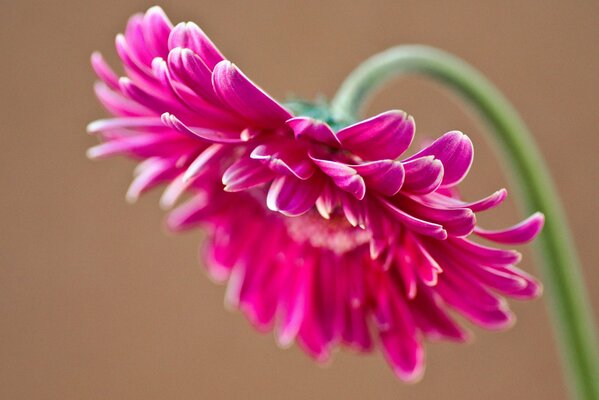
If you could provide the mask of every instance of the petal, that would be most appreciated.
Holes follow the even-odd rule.
[[[204,168],[211,168],[207,165],[213,162],[217,162],[219,157],[228,150],[224,145],[220,144],[212,144],[203,151],[189,166],[185,172],[182,178],[184,182],[188,181],[194,177],[201,173]]]
[[[249,139],[242,136],[242,132],[230,132],[212,129],[197,127],[189,127],[172,114],[164,113],[161,117],[164,124],[177,131],[185,134],[191,137],[195,137],[203,139],[210,142],[219,143],[241,143],[245,142]]]
[[[144,130],[154,130],[157,128],[165,129],[166,128],[161,119],[155,115],[150,117],[128,117],[116,118],[102,119],[91,122],[87,127],[87,132],[91,134],[118,129],[136,128],[140,128]]]
[[[339,162],[315,158],[314,156],[310,155],[310,157],[319,168],[328,176],[329,176],[338,187],[350,193],[360,200],[364,198],[366,191],[366,186],[364,180],[356,171],[356,170],[345,164]]]
[[[379,291],[386,293],[387,300],[382,299],[384,296],[379,295],[377,307],[388,307],[388,315],[390,326],[386,329],[381,329],[380,334],[384,355],[398,377],[406,381],[413,382],[418,380],[422,377],[424,370],[424,350],[418,337],[414,320],[403,295],[389,284],[385,289]]]
[[[402,111],[392,110],[378,115],[337,131],[337,137],[343,146],[355,154],[367,160],[390,159],[394,159],[401,155],[410,145],[414,136],[415,126],[413,118]]]
[[[444,169],[443,179],[441,184],[443,187],[456,185],[466,176],[471,166],[473,159],[473,145],[469,138],[461,132],[457,131],[452,131],[445,134],[435,141],[430,145],[416,154],[405,160],[408,161],[425,156],[433,156],[442,162]]]
[[[422,330],[428,339],[446,339],[461,342],[467,341],[469,337],[468,333],[461,328],[450,316],[444,308],[441,300],[432,289],[420,284],[418,288],[418,295],[410,302],[413,306],[411,308],[414,319],[420,330]]]
[[[444,240],[448,238],[447,231],[440,225],[419,219],[401,210],[386,200],[380,199],[380,201],[390,212],[392,216],[402,223],[408,228],[415,232],[441,240]]]
[[[223,60],[214,67],[213,78],[213,85],[215,90],[222,100],[238,113],[259,126],[276,128],[284,124],[284,123],[293,116],[282,106],[252,82],[233,64],[227,60]]]
[[[166,222],[168,228],[174,231],[180,231],[194,227],[205,219],[214,209],[214,205],[205,196],[197,195],[192,198],[169,213]]]
[[[204,32],[193,22],[188,22],[186,23],[179,23],[172,31],[168,39],[168,46],[171,50],[178,47],[190,49],[199,56],[206,65],[212,70],[221,61],[225,59],[217,48]]]
[[[144,15],[142,22],[142,28],[145,41],[154,56],[160,56],[165,57],[168,53],[168,41],[169,35],[172,29],[172,24],[162,9],[158,6],[152,6]]]
[[[118,91],[111,89],[108,85],[103,82],[97,82],[94,86],[96,96],[105,108],[112,114],[116,116],[146,116],[154,114],[153,111],[142,105],[124,96]]]
[[[334,147],[339,147],[340,143],[330,126],[324,122],[308,117],[294,117],[285,122],[294,132],[296,139],[305,138]]]
[[[316,175],[308,180],[302,180],[298,179],[294,176],[282,176],[275,179],[271,185],[267,197],[267,205],[270,210],[277,211],[289,216],[295,216],[303,214],[313,207],[322,190],[324,184],[324,180],[320,175]]]
[[[138,103],[152,110],[157,114],[161,114],[167,111],[167,110],[180,109],[178,105],[173,103],[171,96],[158,97],[163,93],[151,93],[144,89],[127,77],[121,77],[119,80],[119,86],[123,94]]]
[[[176,166],[176,162],[172,159],[149,158],[139,165],[144,167],[139,172],[129,187],[126,194],[126,198],[128,202],[132,203],[136,202],[140,195],[144,192],[161,183],[169,180],[175,177],[177,173]]]
[[[474,229],[476,225],[476,220],[474,212],[467,208],[446,208],[435,205],[426,205],[418,201],[418,197],[410,197],[403,195],[398,195],[393,200],[393,204],[408,213],[420,219],[428,221],[442,225],[449,235],[454,236],[468,236]]]
[[[358,174],[364,178],[366,185],[369,189],[371,188],[386,196],[393,196],[399,192],[404,182],[405,175],[404,168],[401,162],[390,160],[379,160],[356,165],[351,165],[352,168],[356,170]]]
[[[270,181],[277,175],[265,165],[259,161],[247,158],[243,158],[232,165],[225,171],[222,178],[222,182],[225,186],[224,190],[230,192],[235,192],[245,190],[262,184]]]
[[[268,165],[275,171],[285,174],[290,173],[303,180],[309,179],[316,172],[316,167],[313,162],[309,159],[304,149],[300,148],[292,143],[285,143],[272,141],[257,146],[252,152],[250,157],[254,159],[268,161]]]
[[[544,224],[544,214],[537,212],[522,222],[509,228],[501,230],[487,230],[477,227],[474,232],[479,236],[492,241],[500,243],[513,244],[518,244],[530,242],[532,240],[539,234]]]
[[[318,211],[322,217],[326,219],[330,219],[330,215],[333,211],[337,205],[338,201],[334,187],[331,183],[326,183],[320,195],[315,204]]]
[[[435,288],[446,303],[450,305],[458,311],[472,322],[484,328],[493,330],[504,329],[510,326],[514,323],[514,317],[503,301],[499,300],[481,286],[469,285],[465,282],[448,279],[446,271],[444,278],[439,280],[438,284]],[[453,274],[452,278],[457,277]]]
[[[422,199],[426,201],[435,204],[441,204],[448,208],[468,208],[475,212],[481,212],[495,207],[501,204],[506,199],[507,195],[506,189],[501,189],[480,200],[472,202],[465,202],[455,198],[438,193],[432,193]]]
[[[493,248],[479,244],[465,238],[452,237],[448,242],[450,243],[452,248],[459,254],[466,257],[479,262],[488,266],[497,266],[516,265],[521,259],[521,255],[518,251]]]
[[[100,79],[107,85],[111,88],[115,90],[119,90],[118,80],[118,76],[110,67],[99,52],[94,52],[91,57],[91,63],[94,70],[99,79]]]
[[[435,159],[431,156],[413,159],[413,160],[402,163],[405,170],[405,180],[402,189],[408,192],[418,194],[424,194],[433,192],[439,187],[443,179],[444,173],[444,167],[441,161]]]
[[[217,105],[222,105],[220,99],[215,92],[212,83],[212,72],[199,56],[198,56],[191,50],[177,47],[171,50],[168,56],[168,62],[169,70],[191,89],[195,93],[207,101]]]

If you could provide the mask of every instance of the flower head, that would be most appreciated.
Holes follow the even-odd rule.
[[[470,170],[474,152],[470,139],[459,131],[448,132],[414,155],[402,157],[414,139],[415,121],[403,111],[392,110],[350,125],[332,118],[325,107],[298,102],[282,105],[258,87],[221,53],[199,27],[192,23],[172,24],[158,6],[131,18],[123,35],[117,35],[116,46],[127,76],[119,78],[96,53],[91,62],[101,82],[96,85],[96,96],[114,117],[89,124],[88,131],[99,134],[103,142],[88,151],[91,158],[123,154],[141,161],[127,195],[133,201],[143,192],[162,183],[168,184],[160,202],[166,207],[174,206],[183,192],[192,197],[169,213],[167,224],[173,231],[202,226],[210,233],[202,251],[210,276],[227,283],[226,301],[244,312],[259,331],[275,329],[277,341],[286,346],[295,340],[316,360],[327,360],[334,346],[341,344],[369,352],[378,342],[395,373],[406,381],[420,377],[424,367],[423,338],[465,341],[469,334],[449,315],[450,308],[482,328],[499,329],[514,321],[503,296],[524,299],[538,296],[542,288],[532,277],[513,266],[521,260],[518,252],[480,244],[471,239],[472,235],[497,243],[517,244],[531,241],[542,228],[543,216],[538,213],[517,225],[497,232],[478,228],[475,214],[499,205],[507,195],[503,189],[479,201],[462,201],[456,188]]]

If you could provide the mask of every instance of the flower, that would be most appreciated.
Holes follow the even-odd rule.
[[[141,160],[126,197],[132,201],[145,191],[167,182],[161,205],[172,208],[184,192],[192,197],[169,213],[167,225],[175,231],[201,226],[209,232],[202,253],[210,276],[227,283],[226,302],[242,310],[254,326],[261,331],[275,330],[278,342],[285,346],[296,340],[306,352],[321,362],[328,359],[334,346],[342,344],[367,353],[378,343],[397,376],[410,382],[419,378],[424,370],[423,338],[466,341],[470,334],[449,315],[451,309],[482,328],[499,329],[514,322],[504,297],[528,299],[538,296],[542,288],[536,280],[514,266],[521,260],[519,252],[479,244],[472,236],[503,244],[525,243],[533,239],[542,229],[543,217],[539,212],[513,227],[493,232],[477,227],[475,214],[500,205],[508,193],[503,189],[475,202],[461,200],[457,187],[469,171],[474,156],[470,138],[458,131],[448,132],[415,154],[401,158],[413,141],[416,122],[403,111],[392,110],[353,124],[334,119],[325,105],[297,101],[282,105],[258,87],[222,54],[195,23],[183,23],[173,26],[160,8],[154,7],[130,18],[124,35],[117,35],[116,47],[127,76],[119,78],[96,52],[91,63],[101,81],[95,86],[97,97],[114,117],[90,123],[87,131],[99,134],[103,142],[89,150],[89,157],[98,158],[120,154]]]

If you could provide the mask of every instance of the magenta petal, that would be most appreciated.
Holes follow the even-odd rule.
[[[179,132],[186,134],[191,137],[195,137],[203,139],[210,142],[219,143],[242,143],[247,141],[247,138],[243,138],[241,132],[228,132],[219,130],[196,127],[189,127],[172,114],[164,113],[161,117],[164,124],[169,127]]]
[[[268,161],[268,165],[275,171],[285,174],[290,173],[303,180],[309,179],[316,172],[316,167],[313,162],[309,159],[304,149],[298,148],[292,143],[283,143],[272,141],[256,146],[249,157],[254,159]]]
[[[108,131],[116,130],[126,128],[132,128],[148,130],[154,130],[157,128],[161,128],[166,129],[160,117],[150,116],[152,117],[131,117],[115,118],[103,119],[94,121],[87,126],[87,132],[91,134]]]
[[[382,199],[380,199],[381,204],[385,206],[388,211],[390,211],[391,215],[399,221],[415,232],[441,240],[445,240],[448,237],[447,232],[442,225],[422,220],[415,217],[401,210],[387,201]]]
[[[429,146],[407,159],[406,161],[413,160],[420,157],[432,155],[443,163],[444,173],[442,184],[444,187],[456,185],[466,176],[471,166],[473,159],[473,145],[469,138],[461,132],[457,131],[452,131],[443,135]]]
[[[500,243],[513,244],[517,244],[526,243],[534,239],[540,232],[544,224],[544,215],[539,211],[517,225],[501,230],[492,231],[477,227],[474,232],[479,236],[492,241]]]
[[[217,93],[225,103],[229,105],[235,111],[255,124],[265,127],[278,128],[293,116],[282,106],[252,82],[233,64],[227,60],[223,60],[214,67],[213,78],[213,85]]]
[[[165,181],[167,181],[173,178],[177,175],[177,171],[175,167],[176,162],[171,159],[149,158],[138,166],[139,170],[131,184],[126,194],[127,200],[132,203],[136,201],[142,193]]]
[[[433,193],[427,196],[426,200],[434,203],[438,203],[449,208],[468,208],[475,212],[481,212],[495,207],[502,203],[507,198],[507,192],[505,189],[501,189],[483,199],[471,202],[464,202],[458,199],[450,197],[437,193]]]
[[[150,48],[152,54],[165,57],[168,53],[168,41],[169,35],[172,29],[172,24],[162,9],[158,6],[152,6],[144,15],[142,23],[142,28],[145,41]]]
[[[128,60],[134,63],[141,67],[149,65],[156,54],[153,54],[150,47],[146,41],[143,30],[143,22],[144,14],[138,13],[130,17],[125,30],[124,35],[117,35],[117,51],[121,57],[124,55],[119,52],[118,43],[126,44],[125,48],[128,48],[127,55]],[[131,68],[133,66],[124,60],[125,66]]]
[[[471,210],[466,208],[446,208],[438,206],[430,206],[419,202],[419,198],[400,195],[394,198],[394,204],[403,210],[421,219],[442,225],[449,235],[462,237],[467,236],[474,230],[476,223],[475,213]]]
[[[403,294],[397,293],[395,288],[388,284],[387,287],[380,291],[377,301],[378,313],[387,322],[380,329],[380,336],[383,347],[384,354],[397,376],[406,381],[412,382],[418,380],[422,377],[424,370],[424,350],[417,336],[416,326]]]
[[[453,237],[449,241],[455,249],[466,256],[478,261],[489,266],[504,266],[517,264],[521,259],[521,255],[518,251],[500,249],[491,247],[476,243],[468,239]]]
[[[259,161],[247,158],[243,158],[230,166],[224,173],[222,178],[222,182],[225,186],[224,190],[230,192],[235,192],[245,190],[262,184],[270,181],[277,175],[265,165]]]
[[[468,340],[469,336],[449,315],[443,307],[442,302],[433,290],[421,284],[417,289],[418,294],[412,301],[412,313],[415,321],[418,326],[425,334],[427,338],[432,340],[445,339],[461,342]]]
[[[180,231],[192,228],[202,221],[209,215],[213,208],[209,201],[203,196],[194,196],[194,197],[172,211],[168,215],[166,223],[169,228],[174,231]]]
[[[271,185],[267,197],[267,204],[268,208],[274,211],[279,211],[284,214],[290,216],[295,216],[303,214],[313,207],[322,190],[324,184],[324,180],[320,175],[316,175],[308,180],[301,180],[293,176],[282,176],[275,179]]]
[[[330,216],[334,209],[337,205],[338,201],[334,187],[331,183],[327,183],[323,188],[321,194],[315,203],[317,210],[324,219],[330,219]]]
[[[417,194],[424,194],[433,192],[439,187],[443,179],[444,173],[444,168],[442,163],[431,156],[414,159],[403,163],[403,166],[405,170],[405,180],[403,186],[404,191]]]
[[[391,159],[397,158],[408,148],[412,141],[415,129],[415,124],[413,118],[402,111],[395,110],[386,112],[344,128],[337,132],[337,137],[344,147],[366,160]]]
[[[171,72],[178,77],[194,92],[205,100],[217,105],[221,104],[220,98],[216,94],[212,85],[212,72],[199,56],[198,56],[191,50],[177,47],[171,50],[168,56],[168,65]]]
[[[118,91],[111,89],[108,85],[103,82],[98,82],[93,86],[98,99],[109,112],[116,116],[146,116],[154,114],[150,109],[124,96]]]
[[[185,172],[183,176],[183,181],[187,181],[191,179],[195,176],[201,173],[204,168],[210,168],[209,164],[213,162],[218,162],[218,158],[229,149],[221,144],[212,144],[203,151],[189,166]]]
[[[366,191],[366,186],[364,180],[356,171],[356,170],[345,164],[334,161],[318,159],[311,155],[310,157],[319,168],[328,176],[329,176],[338,187],[350,193],[360,200],[364,198]]]
[[[543,290],[542,284],[533,277],[525,272],[513,266],[505,266],[501,267],[491,267],[498,272],[510,275],[519,279],[521,279],[525,282],[525,286],[518,290],[514,290],[510,291],[509,296],[513,298],[524,300],[533,299],[538,297],[542,294]]]
[[[207,66],[212,70],[221,61],[225,59],[217,48],[204,32],[193,22],[188,22],[186,23],[179,23],[172,31],[168,39],[168,46],[171,50],[178,47],[183,48],[188,48],[198,55]]]
[[[352,168],[356,170],[358,174],[364,178],[367,187],[373,189],[386,196],[393,196],[399,192],[404,182],[405,175],[404,168],[401,162],[390,160],[379,160],[356,165],[351,165]]]
[[[119,89],[118,78],[117,74],[114,72],[106,62],[103,57],[99,52],[94,52],[91,57],[91,61],[92,67],[99,78],[111,88],[117,90]]]
[[[296,117],[286,121],[287,125],[292,129],[295,135],[296,139],[305,138],[309,139],[334,147],[339,147],[340,143],[330,126],[324,122],[307,117]]]

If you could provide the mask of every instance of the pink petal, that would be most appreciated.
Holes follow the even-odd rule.
[[[326,183],[320,195],[315,204],[318,211],[322,217],[326,219],[330,219],[331,214],[337,205],[338,201],[333,185],[330,183]]]
[[[215,90],[222,100],[238,113],[255,124],[264,127],[278,128],[293,116],[282,106],[252,82],[233,64],[227,60],[223,60],[215,66],[213,76],[213,85]]]
[[[452,237],[448,241],[455,250],[464,256],[470,258],[488,266],[495,266],[516,265],[521,259],[521,255],[518,251],[494,248],[482,245],[465,238]]]
[[[143,164],[144,168],[141,169],[129,187],[126,196],[127,200],[132,203],[136,201],[142,193],[161,183],[169,180],[177,176],[176,163],[173,159],[148,158]]]
[[[447,232],[442,225],[433,223],[419,219],[401,210],[386,200],[380,199],[381,204],[391,213],[391,215],[408,228],[415,232],[441,240],[444,240],[448,238]]]
[[[322,190],[324,184],[324,180],[320,175],[315,175],[308,180],[301,180],[293,176],[282,176],[275,179],[271,185],[267,197],[267,205],[270,210],[277,211],[289,216],[295,216],[303,214],[313,207]]]
[[[210,163],[218,162],[218,158],[224,153],[228,150],[224,145],[220,144],[212,144],[203,151],[189,166],[185,172],[183,176],[183,180],[187,181],[191,179],[197,175],[201,173],[204,168],[211,168],[207,165]]]
[[[166,223],[169,229],[176,231],[181,231],[195,227],[198,223],[203,222],[207,215],[208,215],[213,211],[214,205],[203,196],[196,196],[169,213]]]
[[[411,197],[400,195],[394,199],[394,204],[409,214],[421,219],[442,225],[449,235],[454,236],[468,236],[474,229],[476,225],[476,220],[474,212],[466,208],[447,208],[436,206],[431,206],[423,204],[418,201],[419,197]]]
[[[416,154],[405,160],[408,161],[425,156],[433,156],[442,162],[444,169],[444,173],[442,183],[444,187],[456,185],[466,176],[471,166],[473,158],[473,147],[472,143],[468,137],[459,131],[451,131],[442,136],[430,145]]]
[[[98,99],[107,110],[112,114],[116,116],[146,116],[155,114],[153,111],[142,105],[122,95],[121,93],[111,89],[103,82],[98,82],[93,86]]]
[[[178,47],[183,48],[188,48],[198,55],[207,66],[212,70],[221,61],[225,59],[217,48],[204,32],[193,22],[188,22],[186,23],[179,23],[172,31],[168,39],[168,46],[171,50]]]
[[[259,161],[247,158],[242,158],[227,169],[224,173],[222,178],[222,182],[225,186],[224,190],[230,192],[235,192],[245,190],[263,184],[272,180],[277,175],[265,165]]]
[[[212,85],[212,72],[199,56],[198,56],[191,50],[177,47],[171,50],[168,56],[168,65],[170,70],[178,77],[194,92],[206,100],[214,104],[220,105],[222,104]]]
[[[469,338],[468,333],[461,328],[450,316],[444,308],[441,300],[433,290],[421,284],[418,288],[418,294],[411,302],[411,310],[415,321],[419,328],[425,334],[427,338],[432,340],[445,339],[461,342],[466,342]]]
[[[292,129],[295,135],[296,139],[305,138],[336,148],[340,146],[340,143],[330,126],[324,122],[308,117],[294,117],[285,122]]]
[[[425,201],[442,205],[449,208],[468,208],[475,212],[479,212],[494,208],[502,203],[507,198],[507,192],[505,189],[501,189],[486,197],[478,201],[470,202],[465,202],[458,199],[441,194],[437,192],[430,194],[423,198]]]
[[[422,377],[424,370],[424,350],[417,336],[416,327],[409,308],[402,294],[397,293],[395,289],[388,286],[385,291],[387,296],[392,298],[387,300],[389,304],[382,307],[389,307],[388,315],[390,326],[386,329],[381,329],[380,334],[384,355],[398,377],[406,381],[413,382],[418,380]],[[377,307],[382,306],[383,297],[379,295]]]
[[[477,227],[475,233],[479,236],[492,241],[500,243],[513,244],[518,244],[530,242],[532,240],[539,234],[544,224],[544,214],[537,212],[522,222],[509,228],[498,230],[487,230]]]
[[[94,70],[99,79],[100,79],[111,88],[115,90],[119,90],[118,80],[118,76],[110,67],[99,52],[94,52],[91,57],[91,63]]]
[[[210,142],[219,143],[242,143],[247,141],[247,138],[243,138],[241,132],[230,132],[212,129],[197,127],[189,127],[172,114],[164,113],[161,117],[163,123],[169,127],[190,137],[195,137],[203,139]]]
[[[154,116],[149,117],[127,117],[103,119],[94,121],[87,126],[87,132],[91,134],[101,132],[127,128],[140,128],[144,130],[155,130],[158,128],[166,129],[160,117]]]
[[[158,6],[152,6],[144,15],[142,23],[142,28],[145,41],[150,48],[152,55],[165,57],[168,53],[168,41],[169,35],[172,29],[172,24],[162,9]]]
[[[316,172],[316,167],[313,162],[309,159],[304,149],[297,147],[293,142],[287,143],[273,141],[256,146],[249,157],[254,159],[267,161],[272,170],[285,174],[290,173],[303,180],[309,179]]]
[[[497,307],[487,306],[480,303],[481,299],[471,287],[462,285],[454,286],[448,283],[446,279],[440,279],[436,287],[443,300],[457,310],[472,322],[484,328],[493,330],[504,329],[512,325],[514,321],[514,317],[505,305]]]
[[[393,196],[399,192],[404,182],[405,175],[404,168],[401,162],[390,160],[379,160],[351,166],[358,174],[364,178],[367,187],[377,191],[382,194],[388,196]]]
[[[410,145],[414,136],[415,126],[413,118],[402,111],[395,110],[386,112],[344,128],[337,132],[337,137],[344,147],[366,160],[390,159],[394,159],[400,156]]]
[[[431,156],[413,159],[413,160],[402,163],[405,170],[405,180],[403,184],[403,190],[407,192],[418,194],[424,194],[433,192],[439,187],[443,179],[444,173],[444,168],[442,163]]]
[[[366,191],[366,186],[363,178],[357,174],[356,170],[343,163],[315,158],[314,156],[310,155],[312,160],[325,174],[331,178],[335,185],[353,195],[360,200],[364,198]]]

